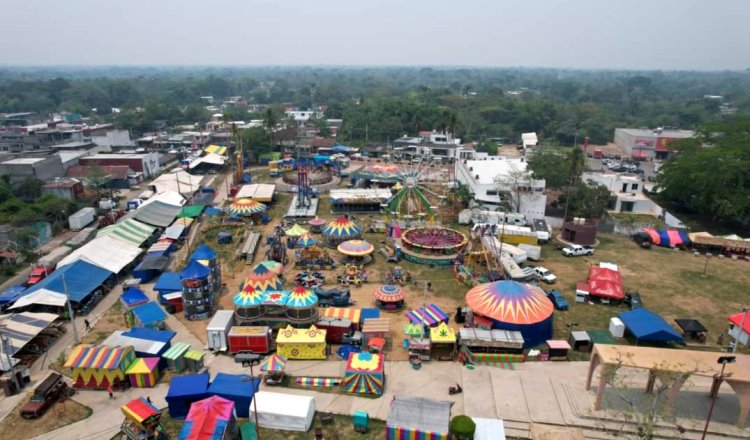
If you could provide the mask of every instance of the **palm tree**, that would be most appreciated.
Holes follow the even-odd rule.
[[[278,123],[278,118],[276,114],[270,106],[264,113],[263,118],[263,123],[264,127],[268,133],[269,137],[269,141],[272,148],[274,145],[273,138],[275,129]]]

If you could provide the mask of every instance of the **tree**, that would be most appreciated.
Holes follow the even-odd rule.
[[[602,217],[606,211],[609,203],[610,196],[610,192],[605,186],[598,184],[589,184],[584,182],[580,182],[570,187],[567,193],[561,196],[558,203],[563,204],[567,203],[569,196],[568,212],[568,217],[580,217],[592,219],[597,219]]]
[[[14,186],[14,195],[20,198],[25,201],[33,201],[40,197],[42,193],[43,182],[33,177],[27,177],[20,182]]]
[[[331,135],[331,131],[327,121],[324,117],[318,117],[314,113],[313,116],[308,120],[308,124],[315,127],[319,129],[319,135],[322,137],[328,137]]]
[[[508,172],[503,175],[499,175],[494,178],[494,182],[498,187],[498,191],[502,193],[506,193],[510,199],[509,209],[516,213],[520,212],[521,204],[521,195],[525,192],[524,188],[530,186],[531,177],[528,172],[519,168],[515,164],[511,164]]]
[[[263,126],[266,130],[269,140],[269,145],[274,145],[274,133],[277,128],[279,122],[279,118],[276,112],[273,108],[268,107],[263,114]]]
[[[87,167],[87,169],[84,180],[86,187],[95,194],[97,200],[100,199],[110,191],[108,187],[111,182],[111,175],[107,174],[103,168],[97,164],[92,164]]]

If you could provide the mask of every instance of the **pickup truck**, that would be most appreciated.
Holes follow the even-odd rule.
[[[556,276],[552,272],[545,268],[541,266],[533,267],[534,276],[538,279],[548,284],[554,284],[556,281]]]
[[[67,392],[68,387],[61,375],[53,371],[35,390],[29,402],[24,405],[20,410],[20,414],[23,418],[30,419],[41,417],[47,409],[55,403],[63,394]]]
[[[569,309],[569,304],[562,294],[562,293],[557,290],[552,290],[547,293],[548,297],[553,304],[554,308],[561,311],[565,311]]]
[[[30,287],[40,282],[55,270],[55,267],[51,265],[40,265],[33,268],[29,274],[26,282],[26,286]]]
[[[562,254],[567,257],[579,256],[594,255],[594,250],[592,247],[579,245],[570,245],[562,248]]]

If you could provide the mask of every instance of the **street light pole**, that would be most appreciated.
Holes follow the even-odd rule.
[[[746,307],[741,310],[743,314],[738,333],[738,335],[735,341],[731,351],[732,353],[736,353],[737,347],[741,341],[742,333],[744,332],[744,328],[747,316],[749,311],[747,307]]]
[[[705,440],[715,404],[718,397],[718,392],[720,384],[724,377],[731,375],[731,373],[725,376],[724,372],[727,363],[733,363],[737,360],[735,356],[722,356],[718,358],[717,363],[721,364],[722,366],[720,374],[715,378],[719,380],[718,385],[714,391],[712,386],[712,399],[707,418],[706,423],[702,435],[701,440]]]
[[[259,422],[257,408],[257,393],[260,389],[255,387],[255,383],[253,367],[260,363],[260,355],[253,353],[246,352],[242,353],[238,353],[235,357],[235,363],[241,363],[243,367],[249,366],[251,375],[250,376],[251,387],[253,391],[253,398],[252,398],[255,423],[256,438],[260,440]],[[245,381],[244,377],[242,380]]]
[[[64,293],[66,297],[66,301],[69,315],[74,336],[74,340],[76,344],[80,344],[80,340],[77,331],[74,319],[75,317],[70,298],[65,277],[64,271],[61,275],[61,281],[62,279]]]

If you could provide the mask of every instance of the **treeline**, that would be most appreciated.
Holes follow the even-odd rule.
[[[548,143],[572,144],[576,137],[589,136],[594,143],[610,142],[616,126],[671,126],[689,128],[724,120],[720,106],[725,101],[742,113],[750,110],[750,72],[677,72],[579,71],[575,70],[405,67],[401,68],[309,68],[299,67],[235,68],[178,68],[173,69],[112,67],[81,69],[0,69],[0,112],[31,111],[45,113],[57,110],[66,110],[113,121],[137,134],[153,129],[154,122],[162,120],[168,124],[203,123],[210,117],[200,96],[223,97],[241,95],[251,103],[279,105],[291,104],[303,109],[322,103],[328,106],[326,117],[345,119],[341,137],[346,143],[361,144],[367,141],[383,142],[421,130],[443,128],[466,140],[493,138],[518,139],[522,132],[535,131]],[[704,95],[722,95],[724,100],[704,99]],[[112,108],[120,109],[119,114],[111,114]]]

